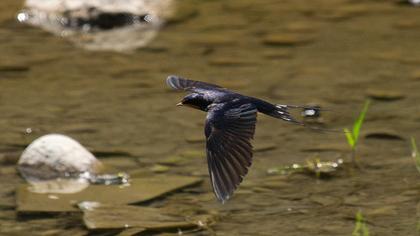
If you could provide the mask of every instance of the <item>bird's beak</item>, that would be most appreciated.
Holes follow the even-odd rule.
[[[176,104],[176,106],[183,106],[182,102],[178,102],[180,103]]]

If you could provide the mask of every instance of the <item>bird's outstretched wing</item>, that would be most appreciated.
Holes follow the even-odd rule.
[[[208,83],[197,81],[191,80],[176,76],[172,75],[168,77],[166,81],[168,86],[174,89],[190,91],[194,91],[198,89],[223,89],[220,86]]]
[[[257,114],[256,106],[250,103],[238,105],[230,103],[226,103],[213,106],[208,112],[205,128],[208,167],[214,193],[219,201],[224,202],[232,195],[234,191],[242,181],[243,177],[247,174],[249,168],[252,162],[252,146],[250,141],[254,137]]]

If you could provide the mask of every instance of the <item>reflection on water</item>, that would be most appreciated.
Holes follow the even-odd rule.
[[[31,184],[28,188],[29,191],[36,193],[53,193],[68,194],[80,192],[89,186],[89,182],[85,179],[66,179],[58,178],[60,179],[49,180],[43,181],[31,182]]]
[[[165,17],[168,17],[172,12],[172,0],[157,0],[153,1],[145,0],[115,0],[111,1],[103,0],[27,0],[24,9],[17,16],[17,21],[39,27],[56,35],[67,39],[84,48],[91,50],[104,50],[127,51],[145,46],[149,41],[153,39],[164,22]]]

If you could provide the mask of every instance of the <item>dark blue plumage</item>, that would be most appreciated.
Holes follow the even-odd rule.
[[[185,79],[175,76],[168,76],[167,83],[171,88],[191,92],[177,105],[183,105],[192,107],[207,112],[205,128],[207,158],[210,177],[213,189],[218,200],[225,202],[232,195],[234,191],[242,181],[252,163],[252,148],[251,141],[254,135],[258,112],[293,123],[302,124],[293,118],[289,113],[286,105],[275,105],[257,98],[242,95],[213,84]]]

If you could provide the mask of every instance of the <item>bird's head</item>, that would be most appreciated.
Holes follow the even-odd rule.
[[[176,105],[179,106],[187,106],[204,111],[206,111],[209,104],[210,105],[212,103],[207,100],[206,100],[203,94],[192,93],[184,97],[181,102]]]

